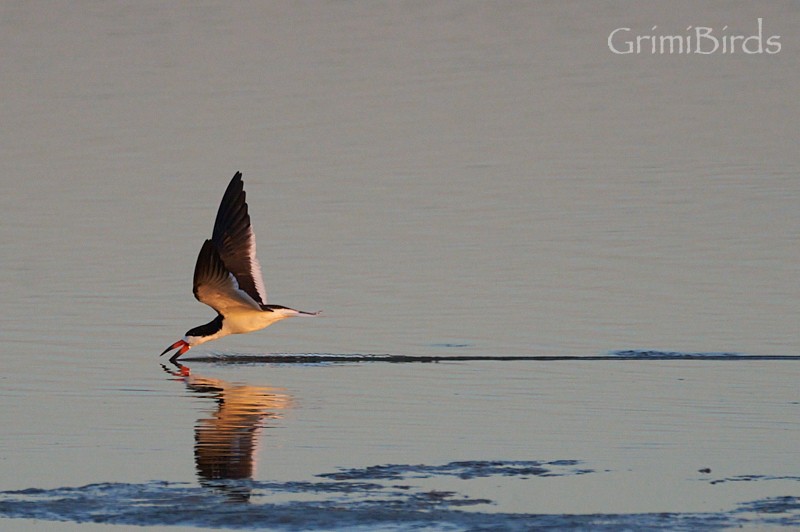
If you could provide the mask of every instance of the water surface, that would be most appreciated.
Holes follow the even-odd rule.
[[[800,164],[797,150],[798,12],[790,1],[755,5],[624,2],[483,4],[433,3],[195,4],[194,9],[151,1],[126,6],[56,2],[0,6],[0,44],[4,50],[0,141],[0,227],[2,310],[0,393],[0,512],[4,529],[88,522],[153,526],[434,528],[515,527],[665,527],[798,526],[798,419]],[[213,314],[191,296],[191,271],[228,179],[242,170],[271,303],[325,312],[315,320],[288,320],[256,334],[227,338],[189,353],[217,360],[193,360],[164,371],[157,353]],[[607,50],[606,37],[616,27],[671,32],[702,24],[750,35],[761,17],[765,34],[780,34],[784,48],[776,55],[618,56]],[[347,359],[308,360],[296,355],[333,355]],[[359,355],[407,357],[403,364]]]

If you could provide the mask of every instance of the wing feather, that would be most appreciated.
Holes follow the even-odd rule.
[[[218,253],[212,240],[205,240],[197,259],[194,275],[193,292],[196,298],[201,302],[211,307],[219,313],[224,315],[232,310],[260,310],[261,305],[255,301],[246,291],[242,290],[233,274],[229,272]]]
[[[256,256],[256,240],[251,224],[246,201],[246,194],[243,188],[242,176],[241,172],[237,172],[230,182],[222,199],[216,218],[211,241],[216,249],[224,266],[235,278],[240,289],[247,293],[256,303],[264,306],[267,302],[267,294],[261,271],[261,267]]]

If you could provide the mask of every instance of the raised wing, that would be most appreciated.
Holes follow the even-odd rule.
[[[237,172],[230,182],[222,199],[216,218],[211,240],[224,266],[236,279],[240,290],[244,290],[258,305],[265,305],[267,301],[267,295],[265,286],[262,276],[261,268],[256,256],[256,242],[254,233],[251,226],[241,172]]]
[[[223,316],[232,310],[260,310],[261,306],[245,291],[241,289],[235,277],[227,269],[211,240],[205,240],[197,259],[194,275],[193,290],[195,297],[201,302],[211,307]]]

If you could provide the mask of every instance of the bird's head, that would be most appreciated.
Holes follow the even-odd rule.
[[[171,356],[170,361],[173,362],[179,357],[184,354],[193,347],[214,339],[220,336],[219,332],[212,334],[206,334],[210,327],[219,329],[220,325],[216,324],[218,320],[221,324],[221,317],[219,317],[209,324],[191,329],[180,339],[165,349],[160,356],[162,356],[172,350],[177,349],[177,351]]]

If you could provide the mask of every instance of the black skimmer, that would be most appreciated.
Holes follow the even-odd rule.
[[[282,319],[297,316],[315,316],[320,312],[305,312],[278,305],[267,305],[265,286],[256,253],[255,236],[251,226],[241,172],[237,172],[229,183],[218,210],[211,240],[205,240],[198,256],[194,271],[193,292],[196,299],[217,311],[217,316],[210,322],[187,331],[183,338],[175,342],[162,352],[161,356],[174,349],[178,350],[170,359],[171,363],[194,346],[232,334],[248,333],[265,328]]]

